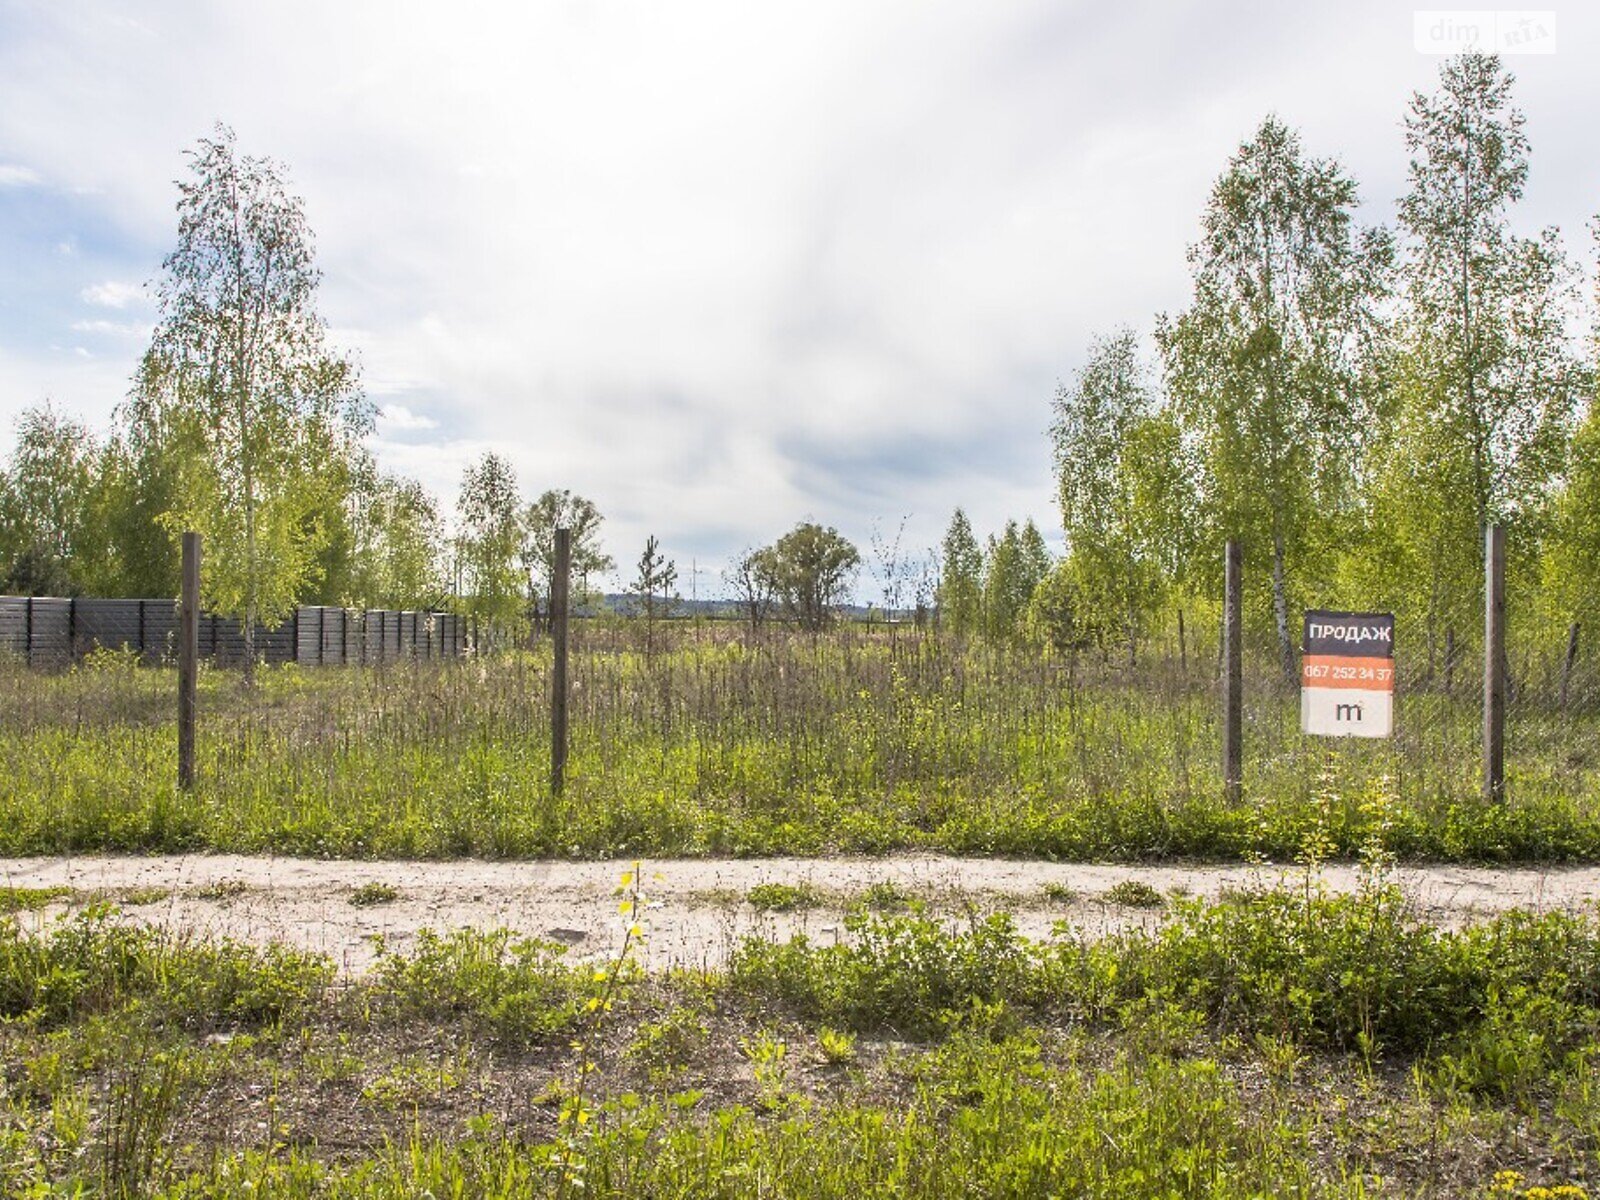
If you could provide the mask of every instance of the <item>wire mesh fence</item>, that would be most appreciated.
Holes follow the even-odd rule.
[[[172,678],[115,662],[53,677],[0,665],[0,768],[35,808],[10,814],[16,845],[95,844],[116,828],[122,845],[207,844],[316,853],[455,854],[879,851],[899,847],[1071,857],[1290,857],[1305,853],[1357,854],[1374,837],[1402,856],[1445,858],[1556,858],[1599,855],[1600,657],[1580,630],[1513,602],[1509,617],[1505,803],[1489,805],[1482,793],[1484,656],[1480,597],[1462,597],[1447,617],[1395,606],[1393,736],[1381,739],[1306,736],[1293,651],[1287,669],[1271,605],[1257,597],[1243,627],[1243,785],[1236,803],[1224,788],[1219,687],[1221,602],[1209,596],[1170,606],[1132,649],[1118,645],[1058,651],[958,637],[935,626],[841,624],[815,635],[786,625],[596,617],[571,623],[570,764],[565,795],[550,795],[553,654],[547,635],[521,636],[514,651],[449,661],[390,653],[426,627],[401,615],[366,614],[358,637],[332,613],[302,610],[295,625],[297,662],[354,663],[357,669],[264,674],[253,689],[227,671],[202,675],[196,797],[170,800]]]

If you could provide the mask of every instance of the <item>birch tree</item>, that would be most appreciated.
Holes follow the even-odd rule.
[[[1356,509],[1357,469],[1373,424],[1359,370],[1376,332],[1393,243],[1383,230],[1359,230],[1354,223],[1357,187],[1335,160],[1307,158],[1297,133],[1272,116],[1240,148],[1214,186],[1202,223],[1202,238],[1189,251],[1195,294],[1187,311],[1158,325],[1170,394],[1200,446],[1206,491],[1225,533],[1266,549],[1270,562],[1272,618],[1284,671],[1293,680],[1296,667],[1289,612],[1294,579],[1317,544],[1319,525]]]
[[[1470,53],[1443,63],[1436,93],[1414,95],[1406,122],[1410,186],[1398,209],[1405,240],[1404,301],[1395,374],[1399,404],[1392,438],[1383,448],[1374,523],[1384,533],[1415,603],[1426,610],[1430,640],[1438,623],[1453,619],[1471,625],[1481,588],[1482,530],[1491,521],[1508,525],[1513,557],[1530,557],[1545,520],[1554,482],[1560,477],[1586,375],[1568,332],[1577,307],[1576,274],[1553,227],[1525,237],[1512,232],[1511,214],[1527,183],[1529,146],[1522,113],[1512,105],[1513,76],[1493,57]]]
[[[314,307],[320,274],[315,265],[312,234],[300,198],[290,193],[283,168],[269,159],[240,156],[231,130],[221,125],[192,152],[189,177],[178,183],[178,246],[166,257],[157,291],[158,325],[136,374],[131,412],[184,431],[197,453],[162,521],[171,535],[190,527],[206,537],[205,601],[213,610],[242,619],[247,680],[253,679],[256,624],[276,625],[289,614],[315,571],[316,556],[325,536],[321,515],[334,500],[326,495],[329,464],[342,460],[371,425],[371,410],[360,390],[354,362],[328,348],[325,323]]]

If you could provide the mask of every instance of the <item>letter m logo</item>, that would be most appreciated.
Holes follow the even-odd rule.
[[[1353,721],[1360,722],[1363,718],[1363,707],[1358,704],[1345,703],[1336,705],[1334,718],[1338,721]]]

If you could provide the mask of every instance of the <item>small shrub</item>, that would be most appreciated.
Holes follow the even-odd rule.
[[[22,934],[13,918],[0,919],[0,1017],[32,1016],[48,1025],[137,1005],[156,1017],[194,1028],[222,1022],[269,1025],[300,1011],[321,994],[333,975],[329,960],[275,943],[261,949],[228,939],[200,943],[157,930],[116,923],[113,909],[97,904],[37,935]]]
[[[710,1037],[709,1028],[703,1014],[693,1006],[675,1008],[660,1020],[640,1025],[633,1041],[626,1050],[626,1056],[644,1069],[652,1083],[660,1085],[676,1077],[708,1050]]]
[[[893,880],[881,880],[873,883],[863,890],[858,901],[859,906],[874,912],[888,912],[905,910],[911,902],[912,896]]]
[[[37,911],[59,900],[65,899],[73,895],[73,888],[58,885],[42,887],[0,887],[0,913],[14,913],[22,911]]]
[[[787,1042],[764,1030],[752,1038],[741,1038],[739,1047],[751,1064],[756,1087],[756,1108],[772,1112],[783,1106],[788,1089]]]
[[[1108,903],[1124,907],[1156,909],[1165,906],[1166,900],[1160,892],[1148,883],[1140,880],[1128,879],[1119,882],[1105,892],[1104,897]]]
[[[418,933],[416,947],[409,955],[389,951],[382,941],[368,987],[371,1004],[378,1012],[431,1019],[466,1016],[495,1036],[521,1042],[538,1042],[576,1026],[594,986],[590,972],[567,966],[562,960],[566,948],[556,943],[518,936],[507,930],[486,931],[463,929],[443,936],[425,929]]]
[[[856,1057],[856,1036],[850,1033],[823,1027],[818,1032],[818,1045],[824,1061],[832,1065],[841,1065],[854,1061]]]
[[[365,907],[389,904],[399,899],[401,894],[398,889],[387,883],[379,881],[370,881],[354,888],[349,897],[349,903],[354,906]]]
[[[123,905],[136,907],[159,903],[169,898],[172,894],[171,889],[157,886],[135,886],[119,890],[116,894],[116,900]]]
[[[819,905],[821,898],[816,888],[808,883],[789,884],[778,882],[769,882],[752,886],[746,896],[748,903],[759,911],[789,911],[810,909]]]
[[[1058,904],[1072,904],[1077,898],[1077,892],[1071,886],[1059,881],[1049,881],[1042,886],[1042,894],[1047,901]]]

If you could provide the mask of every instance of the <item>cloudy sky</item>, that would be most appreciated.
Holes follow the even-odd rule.
[[[1401,121],[1411,92],[1431,86],[1439,61],[1415,50],[1413,7],[1391,3],[1295,4],[880,0],[469,3],[0,1],[0,449],[19,410],[47,398],[104,428],[123,393],[154,316],[145,289],[175,239],[174,192],[188,149],[219,120],[235,127],[241,151],[282,161],[305,202],[324,275],[320,304],[339,344],[357,353],[380,418],[374,447],[384,466],[420,477],[450,507],[464,464],[491,447],[511,457],[527,492],[570,486],[600,503],[612,552],[627,565],[652,531],[706,596],[729,553],[815,518],[858,540],[905,525],[905,550],[933,545],[956,504],[984,531],[1028,514],[1055,536],[1047,429],[1052,392],[1080,363],[1090,336],[1184,303],[1185,259],[1210,182],[1268,111],[1301,128],[1310,153],[1337,155],[1361,182],[1369,220],[1388,220],[1405,181]],[[1521,223],[1561,225],[1574,249],[1593,259],[1583,225],[1599,209],[1600,5],[1558,10],[1553,54],[1512,59],[1535,153]]]

